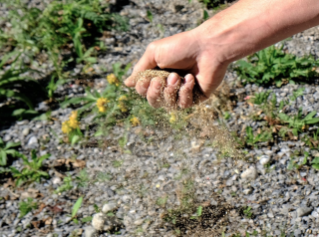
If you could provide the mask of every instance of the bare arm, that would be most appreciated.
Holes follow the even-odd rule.
[[[135,87],[138,93],[146,97],[151,105],[158,108],[163,103],[175,103],[183,108],[188,107],[192,105],[192,92],[195,82],[198,83],[204,95],[203,99],[207,98],[217,87],[223,78],[229,63],[269,46],[294,34],[319,24],[319,0],[241,0],[231,7],[221,12],[193,30],[185,32],[151,43],[142,57],[134,68],[133,75],[126,80],[126,86]],[[164,68],[182,69],[189,72],[185,82],[181,82],[176,74],[172,73],[166,82],[168,82],[164,89],[161,86],[161,78],[146,78],[145,80],[137,82],[133,80],[135,74],[140,71],[157,67]],[[170,95],[177,92],[179,98],[175,101],[167,101],[167,98],[178,98]]]

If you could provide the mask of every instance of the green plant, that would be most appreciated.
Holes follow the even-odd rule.
[[[266,142],[272,140],[272,136],[271,132],[267,131],[263,131],[256,135],[256,137],[253,133],[253,131],[252,127],[248,126],[247,128],[246,126],[246,141],[247,145],[254,146],[256,143],[261,142]]]
[[[314,117],[317,113],[317,111],[313,111],[308,114],[307,116],[303,117],[302,113],[302,109],[300,108],[297,115],[293,116],[290,116],[288,115],[280,112],[278,116],[281,121],[282,122],[288,124],[289,127],[292,128],[292,132],[294,136],[298,136],[298,132],[301,132],[306,129],[306,125],[315,124],[316,124],[319,122],[319,118],[314,118]]]
[[[73,188],[72,181],[72,177],[70,176],[66,176],[65,178],[64,176],[63,182],[64,183],[53,192],[56,193],[62,193],[66,191],[71,190]]]
[[[151,23],[153,20],[153,15],[151,11],[149,10],[147,10],[147,18]]]
[[[1,138],[0,139],[0,166],[6,166],[7,164],[7,160],[8,156],[15,157],[17,157],[21,155],[19,152],[14,149],[11,149],[20,146],[20,143],[9,142],[5,144]]]
[[[72,188],[76,188],[85,187],[88,185],[89,179],[87,171],[84,169],[85,170],[81,170],[77,176],[75,177],[74,182],[70,175],[66,176],[63,180],[63,184],[54,191],[54,193],[63,193],[63,192],[71,190]]]
[[[81,206],[83,201],[83,197],[79,197],[73,206],[72,209],[71,219],[77,224],[78,224],[78,220],[76,218],[77,213]]]
[[[26,76],[26,72],[36,71],[31,69],[16,62],[21,54],[20,52],[13,51],[13,52],[6,54],[2,59],[0,63],[1,70],[5,64],[11,64],[10,69],[4,70],[0,74],[0,101],[10,101],[9,104],[14,105],[15,101],[12,101],[12,99],[20,101],[27,105],[28,109],[20,108],[15,108],[14,113],[17,117],[24,112],[31,113],[37,113],[33,109],[33,104],[29,92],[34,90],[42,92],[42,89],[38,82],[32,79],[28,76]]]
[[[36,152],[37,151],[33,150],[31,152],[31,159],[29,162],[28,158],[23,155],[20,156],[23,161],[24,166],[21,171],[20,171],[13,167],[10,167],[12,173],[14,178],[16,178],[15,182],[16,186],[20,186],[25,182],[31,182],[35,181],[40,182],[41,178],[48,178],[49,174],[46,172],[41,170],[43,161],[51,156],[49,155],[51,154],[44,155],[40,157],[37,157]]]
[[[316,75],[318,73],[313,69],[319,65],[319,64],[311,55],[299,58],[294,55],[285,53],[282,49],[284,47],[278,48],[271,46],[267,48],[258,52],[247,58],[247,61],[243,60],[239,60],[235,69],[239,76],[243,84],[250,83],[255,83],[259,85],[268,85],[274,83],[278,86],[280,86],[285,82],[295,83],[296,81],[301,79],[306,80]]]
[[[296,97],[302,96],[304,92],[305,88],[303,87],[304,88],[300,88],[295,91],[293,91],[293,95],[291,96],[290,97],[291,100],[294,101],[298,98]]]
[[[253,97],[252,95],[250,99],[254,104],[258,105],[261,105],[268,102],[267,101],[267,100],[270,94],[270,91],[265,91],[264,92],[256,93]]]
[[[253,213],[251,210],[252,208],[248,206],[249,207],[247,207],[243,209],[243,213],[246,217],[250,219],[251,217],[252,219]]]
[[[203,209],[202,205],[201,207],[200,205],[197,209],[196,214],[196,216],[191,216],[190,219],[199,219],[197,218],[201,217]]]
[[[38,206],[36,201],[35,203],[32,198],[28,197],[30,198],[27,198],[27,201],[23,201],[19,203],[20,216],[18,217],[22,218],[31,211],[37,209]]]
[[[319,170],[319,157],[316,157],[311,161],[312,167],[313,168],[317,170]]]
[[[309,154],[308,152],[304,152],[304,157],[301,162],[296,161],[294,157],[292,157],[288,165],[287,169],[290,170],[294,169],[298,170],[304,166],[305,165],[306,165],[308,160]],[[316,163],[314,163],[315,167],[313,168],[316,168]]]

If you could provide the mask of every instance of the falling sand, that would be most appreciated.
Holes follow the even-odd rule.
[[[217,119],[222,117],[223,111],[231,111],[232,107],[230,99],[230,88],[224,81],[210,97],[210,98],[202,102],[199,99],[202,93],[198,84],[195,84],[193,92],[193,109],[191,113],[186,116],[185,115],[184,111],[170,104],[164,104],[162,105],[167,111],[176,115],[177,119],[182,119],[187,120],[189,126],[187,126],[188,133],[200,139],[204,138],[208,138],[215,146],[219,148],[222,154],[233,157],[234,158],[240,156],[234,144],[236,144],[234,139],[228,130],[225,125],[217,122]],[[162,88],[166,87],[166,82],[167,78],[172,71],[158,70],[147,70],[136,74],[135,81],[145,80],[149,80],[155,77],[162,78]],[[181,80],[183,81],[185,77],[180,76]],[[177,96],[177,94],[173,96]]]

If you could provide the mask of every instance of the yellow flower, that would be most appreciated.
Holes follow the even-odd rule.
[[[123,113],[128,111],[128,109],[126,107],[124,103],[120,102],[118,105],[119,109],[120,107],[121,112],[123,112]]]
[[[101,97],[101,98],[98,99],[96,104],[98,108],[99,112],[104,113],[106,110],[107,106],[106,104],[110,101],[106,98]]]
[[[74,129],[77,129],[79,126],[79,121],[75,120],[77,119],[73,119],[71,120],[70,118],[69,122],[69,126]]]
[[[77,116],[78,112],[76,111],[72,111],[70,116],[69,119],[70,120],[76,120],[77,118]]]
[[[121,95],[118,100],[120,101],[127,100],[127,97],[125,95]]]
[[[112,73],[111,75],[110,73],[107,77],[107,80],[109,84],[113,84],[117,86],[119,86],[119,82],[115,75]]]
[[[134,126],[136,126],[140,124],[140,122],[138,118],[134,116],[130,119],[131,124]]]
[[[173,124],[174,123],[176,122],[177,118],[176,114],[174,113],[170,113],[171,116],[170,117],[169,122]]]
[[[62,129],[61,129],[63,133],[67,134],[71,132],[72,129],[69,125],[69,121],[66,121],[62,123]]]
[[[69,119],[68,123],[69,127],[74,128],[72,129],[77,129],[79,126],[79,121],[77,119],[77,113],[78,115],[77,111],[72,111],[70,116]]]

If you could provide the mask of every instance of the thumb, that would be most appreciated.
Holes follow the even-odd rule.
[[[196,76],[198,87],[201,93],[200,98],[199,98],[201,101],[209,98],[210,96],[217,88],[221,83],[223,79],[227,69],[227,65],[221,65],[215,66],[211,64],[203,67],[204,69],[200,70],[200,71]]]
[[[124,81],[125,85],[129,87],[133,87],[135,86],[137,81],[137,77],[136,77],[139,72],[144,71],[148,69],[152,69],[156,67],[157,65],[156,61],[155,60],[155,46],[152,45],[155,45],[151,43],[147,48],[143,56],[142,57],[135,66],[133,70],[132,75],[129,77]]]

